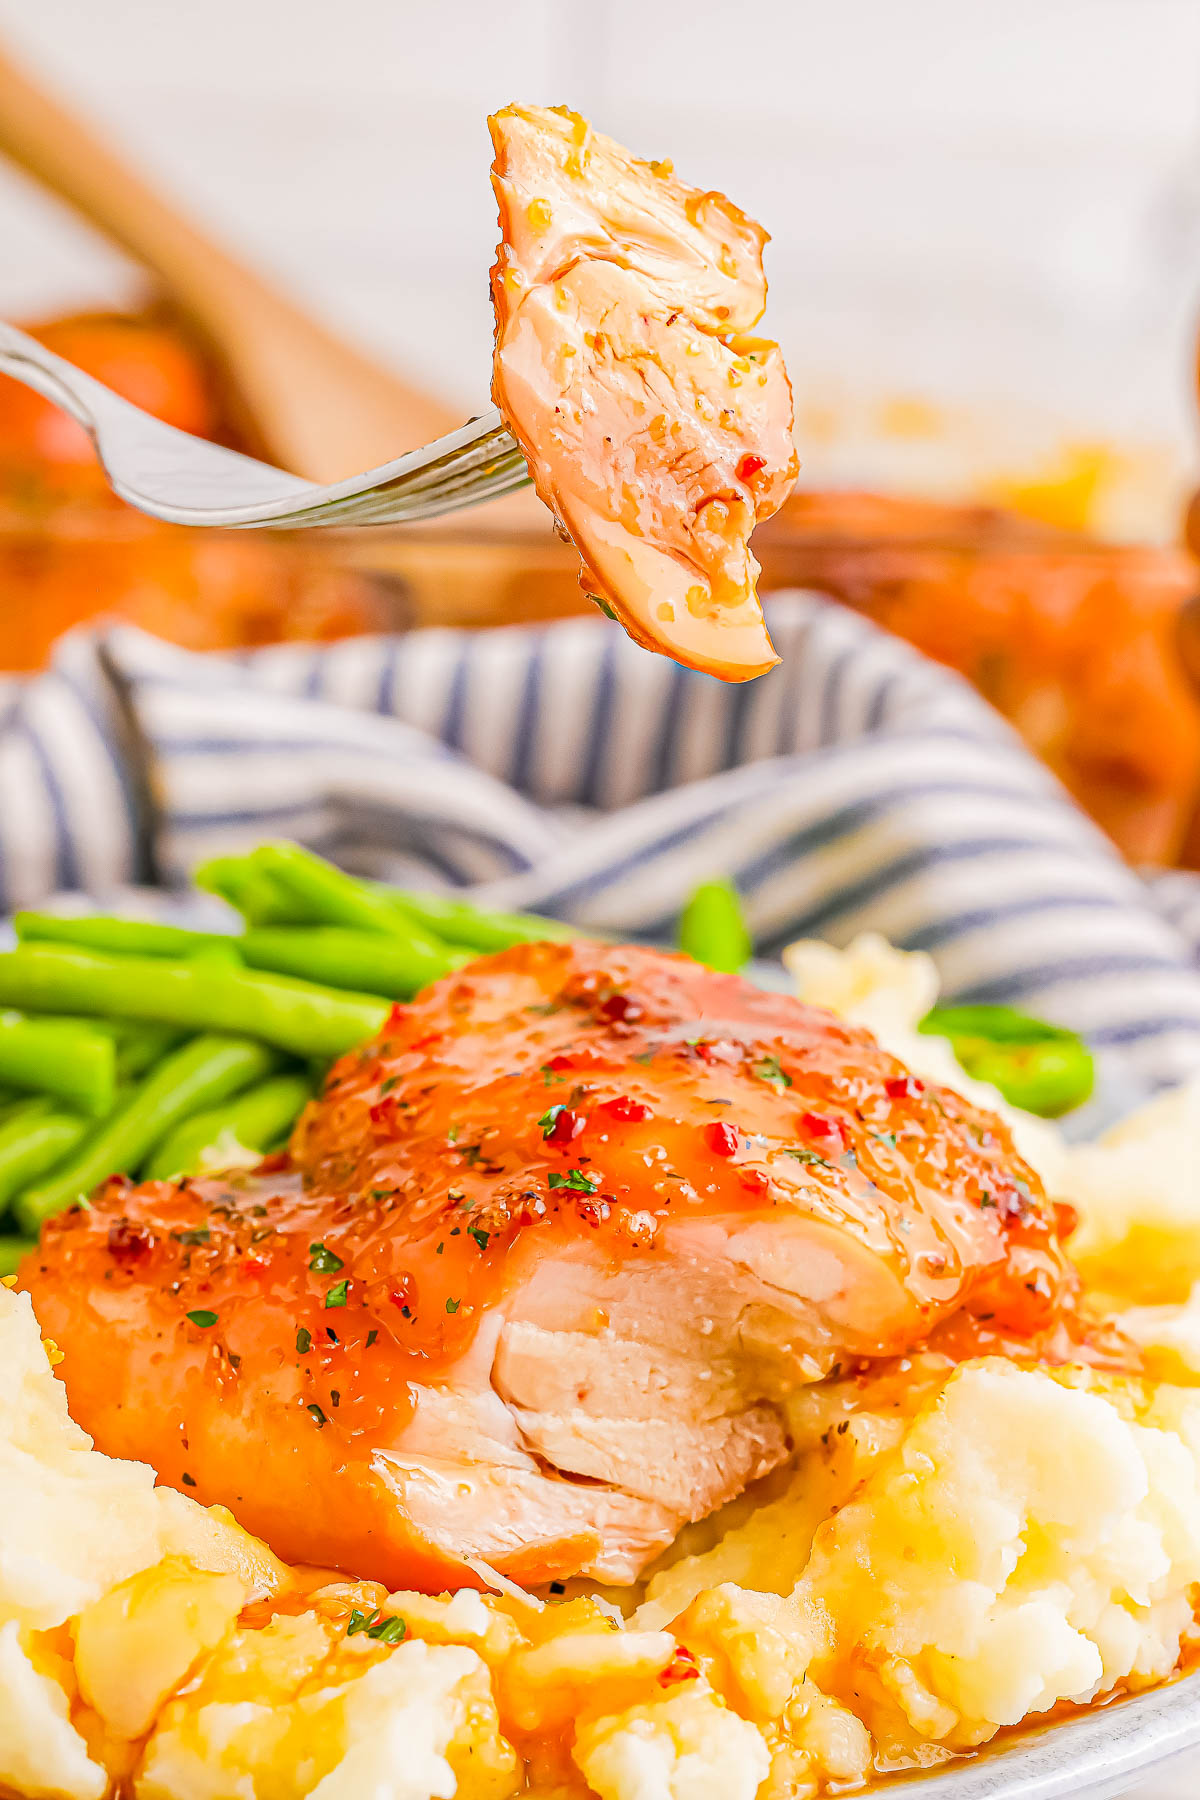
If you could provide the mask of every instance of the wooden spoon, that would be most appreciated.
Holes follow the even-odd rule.
[[[146,266],[217,355],[250,416],[265,453],[280,466],[323,483],[381,464],[464,423],[458,413],[375,363],[313,319],[186,220],[62,105],[42,92],[0,52],[0,150]]]

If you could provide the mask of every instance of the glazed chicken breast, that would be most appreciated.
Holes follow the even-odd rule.
[[[222,1502],[288,1560],[340,1567],[397,1586],[477,1585],[495,1571],[529,1585],[578,1574],[628,1581],[689,1521],[709,1513],[788,1455],[784,1401],[837,1368],[898,1355],[967,1317],[1030,1339],[1053,1319],[1071,1284],[1043,1198],[1000,1123],[948,1090],[921,1083],[863,1032],[822,1011],[651,949],[537,943],[476,961],[394,1012],[379,1037],[339,1061],[298,1126],[290,1153],[247,1175],[136,1185],[121,1179],[51,1224],[22,1272],[43,1330],[59,1344],[71,1411],[106,1453],[150,1461],[164,1481],[208,1503]]]
[[[728,680],[751,679],[777,662],[756,597],[758,566],[747,545],[755,523],[778,510],[796,478],[791,389],[777,344],[749,335],[766,306],[762,253],[767,233],[722,195],[685,186],[665,163],[639,161],[567,110],[512,106],[491,119],[502,239],[492,277],[496,321],[493,396],[526,453],[535,486],[583,555],[583,587],[641,644]]]

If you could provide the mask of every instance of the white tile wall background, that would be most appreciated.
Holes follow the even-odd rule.
[[[740,0],[249,0],[0,0],[0,34],[212,228],[343,328],[468,406],[487,389],[491,326],[486,277],[495,238],[485,112],[512,98],[571,103],[642,154],[670,154],[687,180],[721,186],[771,226],[772,328],[783,341],[800,397],[869,411],[881,397],[913,394],[972,408],[989,433],[1035,449],[1062,430],[1138,435],[1190,460],[1192,323],[1200,311],[1200,4],[1195,0]],[[136,290],[133,271],[20,181],[0,168],[0,316],[17,318],[76,304],[119,301]],[[1193,1761],[1140,1791],[1137,1800],[1193,1800],[1198,1777]],[[837,468],[863,469],[870,423]],[[832,454],[811,443],[804,454],[810,470]]]
[[[872,410],[883,396],[915,394],[970,410],[977,458],[1028,457],[1063,434],[1108,434],[1167,446],[1178,464],[1192,460],[1191,332],[1200,306],[1200,3],[1184,0],[742,0],[409,0],[0,0],[0,36],[83,107],[205,221],[348,331],[468,405],[486,389],[490,333],[486,278],[494,231],[484,113],[511,97],[571,102],[643,154],[671,154],[686,178],[722,186],[771,226],[772,326],[784,343],[801,400],[855,419],[850,446],[804,445],[809,473],[870,474]],[[0,169],[0,317],[128,292],[123,264]],[[938,481],[944,453],[907,447],[909,463]]]

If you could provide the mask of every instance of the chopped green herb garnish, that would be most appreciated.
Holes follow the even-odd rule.
[[[378,1330],[373,1328],[367,1333],[366,1344],[367,1349],[372,1347],[377,1340],[378,1336]]]
[[[447,1298],[445,1305],[446,1314],[456,1314],[461,1306],[461,1299],[455,1299]]]
[[[311,1334],[307,1328],[302,1327],[297,1330],[295,1343],[298,1354],[305,1355],[310,1351],[312,1344]]]
[[[347,1624],[346,1634],[348,1638],[363,1633],[376,1641],[391,1645],[401,1642],[406,1635],[406,1622],[397,1616],[383,1615],[376,1610],[369,1614],[354,1608]]]
[[[809,1149],[797,1148],[787,1148],[784,1153],[798,1161],[804,1164],[817,1165],[824,1167],[832,1167],[827,1158]]]
[[[440,1255],[444,1253],[444,1247],[445,1249],[444,1241],[440,1241],[436,1247],[435,1254]]]
[[[593,1177],[578,1168],[573,1168],[564,1174],[556,1171],[549,1174],[547,1183],[551,1189],[567,1188],[592,1195],[599,1183],[599,1176]]]
[[[326,1294],[324,1304],[326,1309],[345,1307],[347,1303],[347,1296],[349,1283],[348,1279],[343,1279],[328,1290]]]
[[[315,1403],[309,1403],[306,1408],[317,1424],[318,1428],[322,1428],[328,1422],[326,1416],[320,1406]]]
[[[777,1087],[780,1091],[793,1087],[792,1079],[782,1068],[777,1056],[767,1055],[758,1059],[752,1066],[752,1072],[756,1077]]]
[[[872,1134],[876,1140],[892,1148],[896,1147],[897,1139],[895,1132],[877,1132]]]
[[[344,1267],[343,1261],[321,1241],[310,1244],[310,1257],[309,1270],[317,1273],[335,1273]]]
[[[474,1238],[481,1250],[487,1249],[491,1233],[479,1228],[471,1227],[468,1230],[468,1235]]]
[[[559,1115],[567,1109],[561,1103],[552,1106],[538,1119],[538,1124],[542,1131],[544,1138],[548,1138],[553,1131],[555,1123]]]
[[[378,1620],[367,1628],[367,1635],[374,1640],[392,1646],[402,1641],[406,1634],[406,1622],[398,1616],[388,1616]]]
[[[216,1324],[218,1320],[218,1314],[214,1311],[200,1309],[186,1313],[188,1320],[199,1328],[206,1329]]]
[[[398,1083],[399,1076],[388,1076],[380,1083],[380,1091],[381,1095],[386,1095],[392,1091]]]
[[[207,1243],[211,1240],[211,1233],[209,1227],[202,1227],[175,1232],[171,1234],[179,1244],[191,1246]]]

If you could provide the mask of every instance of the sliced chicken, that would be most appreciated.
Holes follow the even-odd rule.
[[[491,119],[502,240],[491,282],[497,319],[493,395],[525,451],[538,492],[571,536],[584,559],[583,585],[641,644],[731,681],[764,673],[777,662],[756,597],[758,566],[747,545],[755,523],[778,510],[796,478],[791,389],[777,344],[748,335],[765,310],[764,231],[722,195],[687,187],[662,163],[639,161],[565,109],[509,107]]]
[[[816,1009],[654,950],[578,944],[527,944],[468,966],[394,1014],[378,1039],[340,1061],[298,1127],[290,1157],[247,1176],[139,1186],[115,1178],[92,1204],[53,1221],[22,1273],[43,1327],[66,1353],[59,1369],[75,1416],[106,1452],[151,1461],[166,1482],[231,1509],[281,1555],[403,1585],[440,1587],[487,1578],[481,1564],[528,1584],[576,1574],[628,1581],[677,1533],[780,1462],[788,1452],[783,1401],[833,1370],[903,1353],[964,1312],[1030,1341],[1052,1328],[1073,1291],[1044,1200],[999,1123],[947,1090],[921,1084],[863,1033]]]

